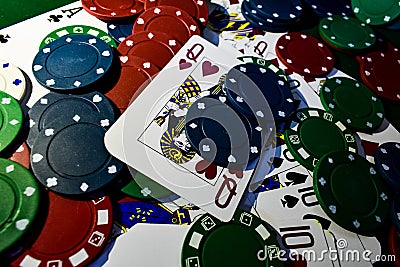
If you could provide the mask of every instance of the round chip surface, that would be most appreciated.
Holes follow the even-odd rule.
[[[83,34],[74,34],[61,37],[43,47],[37,54],[34,59],[32,66],[33,73],[38,82],[49,89],[65,91],[74,91],[94,83],[104,76],[111,67],[113,60],[113,50],[109,45],[100,39],[91,35]]]
[[[2,198],[2,203],[0,207],[0,252],[2,252],[9,248],[21,239],[25,233],[27,233],[36,217],[39,208],[40,200],[40,196],[39,187],[34,177],[29,170],[18,163],[6,159],[0,158],[0,194]]]
[[[375,166],[357,154],[343,151],[327,153],[320,159],[315,168],[313,174],[313,187],[318,200],[325,213],[336,223],[340,226],[352,232],[363,234],[370,234],[376,231],[384,225],[389,216],[390,201],[388,195],[388,190],[382,178],[376,170]]]
[[[364,83],[371,89],[379,96],[383,98],[395,101],[400,101],[400,88],[398,85],[397,75],[400,73],[400,54],[397,48],[392,48],[388,51],[384,52],[372,52],[364,56],[361,62],[360,67],[360,73]]]
[[[333,2],[334,1],[328,0],[305,0],[305,4],[306,2],[313,10],[318,16],[323,17],[331,16],[336,14],[345,15],[351,15],[352,13],[351,5],[349,0],[337,0]]]
[[[43,225],[38,237],[30,247],[24,251],[22,255],[12,262],[11,266],[29,266],[46,267],[56,263],[57,266],[70,267],[85,266],[96,258],[105,246],[110,235],[113,220],[112,213],[112,205],[109,197],[103,197],[91,200],[77,200],[66,198],[48,191],[49,202],[48,211],[44,225]]]
[[[294,20],[298,18],[302,15],[303,9],[302,2],[299,0],[273,0],[269,1],[257,0],[245,0],[248,4],[249,9],[251,13],[260,17],[268,18],[272,20],[272,22],[276,22],[289,21]]]
[[[111,1],[103,0],[81,0],[82,5],[85,10],[90,14],[100,19],[108,21],[109,20],[119,20],[132,17],[142,12],[144,8],[143,3],[137,0],[115,0]]]
[[[348,129],[331,113],[319,109],[311,108],[305,108],[297,111],[292,117],[292,124],[298,123],[297,128],[293,129],[287,129],[284,133],[284,139],[288,149],[295,159],[306,168],[312,171],[321,157],[330,152],[345,151],[356,153],[357,151],[357,145],[356,140],[352,132]]]
[[[400,143],[391,142],[387,142],[379,146],[375,153],[374,157],[376,166],[381,175],[391,187],[395,192],[400,192]]]
[[[24,97],[26,90],[26,80],[22,72],[19,68],[12,64],[6,61],[0,59],[0,90],[10,95],[16,99],[20,100]]]
[[[286,67],[302,75],[311,76],[322,76],[328,74],[334,67],[334,58],[329,48],[317,39],[309,35],[296,32],[292,32],[281,36],[276,43],[275,50],[278,57]]]
[[[320,90],[320,98],[323,105],[326,110],[331,112],[333,115],[350,128],[361,131],[370,131],[379,127],[382,123],[384,119],[384,107],[381,101],[374,92],[373,92],[363,84],[355,80],[344,77],[337,77],[335,78],[327,79]]]
[[[86,194],[98,190],[113,180],[118,175],[124,164],[109,154],[104,144],[104,136],[107,129],[110,125],[107,121],[102,120],[95,116],[93,117],[88,116],[76,121],[73,116],[68,124],[64,121],[60,122],[53,122],[41,131],[36,139],[31,151],[31,166],[36,178],[47,188],[58,193],[69,195],[77,195]]]
[[[0,122],[1,120],[0,129],[0,151],[2,151],[10,145],[15,139],[18,135],[22,127],[23,121],[23,112],[19,104],[13,97],[8,94],[4,92],[0,91]]]
[[[223,222],[208,214],[206,214],[199,218],[192,224],[190,229],[185,238],[181,256],[181,262],[182,266],[205,266],[209,267],[220,266],[223,259],[225,266],[238,267],[246,266],[259,267],[264,267],[271,266],[280,267],[284,264],[277,258],[271,260],[266,257],[260,260],[257,256],[262,257],[265,253],[265,248],[270,248],[279,249],[280,246],[274,232],[265,225],[263,223],[261,219],[245,211],[237,210],[232,220],[228,222]]]
[[[148,9],[139,15],[133,27],[132,34],[142,32],[151,31],[167,33],[172,38],[176,40],[181,44],[185,44],[190,37],[194,35],[200,35],[200,31],[199,27],[194,19],[185,11],[175,7],[169,6],[158,6],[153,8]]]
[[[145,0],[144,6],[146,10],[152,8],[159,6],[172,6],[181,9],[185,11],[204,26],[207,24],[208,18],[208,9],[207,5],[205,1],[191,0],[182,0],[178,1],[172,0]]]
[[[352,9],[355,15],[359,20],[372,25],[379,25],[386,24],[392,21],[397,18],[400,14],[400,0],[382,0],[378,1],[372,0],[351,0]]]
[[[376,41],[376,36],[372,28],[365,24],[354,18],[340,15],[334,15],[331,17],[326,17],[321,20],[319,26],[319,32],[322,38],[334,47],[341,49],[350,51],[357,50],[361,50],[366,49],[374,45]]]
[[[51,92],[38,100],[29,111],[30,123],[31,126],[27,140],[28,145],[32,147],[37,137],[42,130],[56,121],[63,122],[67,124],[84,119],[88,116],[91,118],[94,116],[95,120],[98,121],[102,120],[110,125],[114,123],[115,117],[113,107],[109,100],[101,92],[93,92],[85,94],[73,95]]]
[[[118,44],[122,42],[127,37],[131,35],[132,33],[133,26],[134,22],[132,21],[128,21],[130,22],[111,22],[107,23],[107,26],[108,32],[112,37]]]
[[[50,33],[44,38],[39,47],[39,51],[41,49],[48,44],[59,38],[67,35],[76,34],[86,34],[94,36],[102,40],[108,44],[113,47],[117,47],[116,43],[115,42],[112,37],[105,32],[97,28],[91,26],[83,25],[70,25],[72,26],[67,26],[57,29]]]

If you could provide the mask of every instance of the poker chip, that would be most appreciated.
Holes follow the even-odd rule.
[[[309,35],[296,32],[292,32],[281,36],[278,40],[275,49],[278,57],[287,68],[302,75],[311,76],[322,76],[328,74],[334,67],[334,58],[329,48],[317,39]]]
[[[227,27],[230,21],[230,15],[227,9],[223,6],[216,3],[210,2],[207,3],[208,6],[209,12],[208,18],[207,27],[214,31],[219,32],[220,32],[225,28]]]
[[[58,38],[41,49],[37,54],[34,59],[32,66],[33,73],[38,82],[44,86],[50,89],[66,91],[75,91],[94,83],[104,76],[106,72],[110,69],[113,61],[113,52],[111,47],[106,43],[98,38],[91,35],[83,34],[75,34]]]
[[[0,59],[0,90],[10,95],[16,99],[20,100],[24,97],[26,90],[26,80],[22,72],[19,68],[12,64],[6,61]]]
[[[44,38],[39,47],[39,51],[41,49],[48,44],[59,38],[67,35],[76,34],[85,34],[94,36],[102,40],[108,44],[113,47],[117,47],[117,45],[111,36],[107,34],[107,33],[97,28],[91,26],[81,25],[70,25],[72,26],[67,26],[57,29],[50,33]]]
[[[92,117],[95,114],[95,121],[102,120],[107,121],[110,125],[114,122],[115,118],[113,107],[108,99],[104,95],[96,91],[91,93],[76,95],[63,94],[52,92],[48,93],[37,101],[28,112],[30,119],[30,129],[27,141],[28,145],[32,147],[40,131],[55,121],[65,121],[68,125],[70,117],[76,120],[79,120],[88,116]]]
[[[130,103],[134,100],[134,96],[137,96],[140,91],[145,87],[160,70],[157,66],[148,60],[135,56],[127,55],[129,56],[121,56],[120,59],[121,67],[122,65],[120,76],[116,84],[105,94],[117,107],[123,113],[128,107]]]
[[[182,0],[178,2],[179,1],[169,0],[145,0],[144,5],[145,10],[156,7],[161,6],[172,6],[180,9],[185,11],[204,26],[207,24],[208,18],[208,9],[207,5],[205,1],[191,0]]]
[[[104,142],[104,136],[107,129],[110,125],[109,121],[99,119],[98,116],[87,116],[80,118],[74,116],[69,120],[55,121],[40,131],[31,150],[31,166],[34,174],[41,184],[50,190],[59,193],[69,195],[77,195],[86,194],[98,190],[113,180],[118,174],[123,166],[122,162],[111,156],[105,147]]]
[[[299,0],[274,0],[270,1],[256,0],[245,0],[249,9],[246,9],[253,14],[259,17],[270,19],[270,23],[279,22],[289,21],[293,21],[297,19],[302,15],[303,9],[302,2]]]
[[[137,0],[126,1],[122,0],[105,1],[89,0],[81,0],[82,5],[85,10],[90,14],[102,20],[110,21],[119,20],[127,18],[131,18],[138,14],[139,14],[143,11],[144,7],[142,2]]]
[[[378,1],[372,0],[351,0],[352,9],[355,15],[359,20],[372,25],[381,25],[386,24],[390,22],[399,17],[400,13],[400,5],[398,0],[382,0]]]
[[[194,19],[185,11],[181,9],[175,7],[169,6],[158,6],[146,10],[138,17],[133,27],[132,34],[149,31],[155,31],[167,33],[171,37],[176,40],[181,44],[185,44],[187,40],[189,40],[191,36],[196,35],[200,35],[200,31],[199,27]]]
[[[267,119],[269,114],[272,112],[273,117],[277,122],[286,118],[294,111],[294,101],[290,86],[287,81],[277,74],[280,69],[271,64],[267,68],[251,63],[246,63],[234,67],[227,73],[224,86],[229,101],[235,106],[244,114],[257,116],[263,119]],[[251,90],[257,91],[259,92],[251,92]]]
[[[263,59],[263,58],[252,56],[241,56],[236,59],[243,61],[245,63],[251,63],[256,64],[265,68],[268,68],[272,70],[279,76],[286,81],[288,81],[288,77],[284,71],[275,65],[275,64],[268,60]]]
[[[158,32],[151,32],[148,31],[136,33],[126,38],[118,47],[118,52],[123,56],[121,60],[129,59],[124,56],[134,56],[144,58],[151,62],[156,66],[161,69],[167,64],[180,49],[182,46],[176,40],[172,38],[168,35],[164,33]]]
[[[223,222],[208,214],[203,215],[192,224],[190,229],[185,238],[181,255],[181,266],[221,266],[221,260],[223,260],[225,266],[251,266],[256,267],[274,266],[276,267],[284,265],[276,256],[272,260],[265,254],[280,250],[280,246],[274,232],[268,227],[257,217],[245,211],[237,210],[232,220],[228,222]]]
[[[364,84],[352,79],[344,77],[337,77],[335,78],[327,79],[320,90],[320,99],[325,109],[330,112],[343,123],[350,128],[361,131],[370,131],[380,126],[384,119],[384,108],[380,99],[368,88]]]
[[[351,15],[352,13],[351,5],[349,0],[337,0],[333,2],[334,1],[326,0],[305,0],[305,3],[309,5],[312,9],[314,13],[321,17],[331,16],[336,14],[341,15]]]
[[[396,229],[396,231],[400,232],[400,199],[398,195],[392,200],[390,212],[392,222]]]
[[[394,226],[393,225],[390,229],[388,241],[389,243],[389,251],[391,255],[395,255],[395,258],[398,259],[400,258],[400,235],[396,230]],[[400,267],[400,263],[397,259],[394,263],[394,267]]]
[[[388,197],[388,189],[373,165],[357,154],[349,152],[339,151],[331,152],[323,156],[316,165],[313,175],[313,187],[318,200],[322,208],[331,219],[340,226],[352,232],[363,234],[370,234],[376,231],[383,226],[388,218],[389,212],[390,201]]]
[[[9,248],[22,238],[31,228],[31,226],[35,219],[39,208],[40,198],[40,194],[38,185],[35,179],[28,169],[17,163],[6,159],[0,158],[0,189],[2,200],[0,212],[1,223],[0,226],[0,253]]]
[[[308,169],[313,170],[319,159],[329,152],[337,152],[339,151],[357,153],[357,144],[353,133],[332,114],[322,110],[314,108],[305,108],[297,111],[292,117],[292,124],[298,123],[297,128],[285,130],[284,135],[285,144],[295,160]]]
[[[9,158],[9,160],[16,162],[28,169],[30,168],[30,151],[26,142],[24,142],[19,146],[18,146],[16,150],[14,152]]]
[[[11,96],[4,92],[0,91],[0,100],[1,98],[0,106],[0,117],[2,121],[0,128],[0,151],[2,151],[10,145],[15,139],[18,135],[22,127],[23,121],[23,113],[21,107],[17,101]]]
[[[376,167],[381,175],[392,189],[396,192],[400,192],[400,143],[390,142],[386,142],[379,146],[379,147],[375,152],[374,156]]]
[[[319,32],[321,37],[329,44],[333,47],[337,47],[337,48],[350,51],[366,49],[374,45],[376,41],[376,37],[374,32],[372,28],[356,19],[351,17],[344,16],[338,15],[333,15],[335,16],[323,18],[320,22],[319,27]]]
[[[363,82],[372,90],[379,96],[383,98],[395,101],[400,101],[400,89],[398,83],[397,76],[400,71],[400,54],[397,47],[386,52],[372,52],[364,56],[361,62],[360,67],[360,72]]]
[[[230,107],[226,103],[226,97],[222,96],[212,96],[210,95],[199,99],[191,105],[186,114],[185,127],[186,136],[192,147],[197,153],[207,161],[219,166],[228,168],[232,170],[242,170],[246,167],[248,163],[258,158],[261,151],[261,132],[263,129],[256,120],[238,114]],[[247,139],[242,137],[247,135]]]
[[[122,42],[127,37],[131,35],[132,33],[133,26],[134,22],[133,21],[129,21],[127,22],[108,22],[107,25],[108,32],[112,37],[118,44]]]
[[[112,213],[112,205],[109,197],[105,196],[91,200],[77,200],[64,197],[48,191],[48,199],[49,205],[44,224],[38,236],[30,247],[20,256],[11,263],[11,266],[35,266],[39,267],[54,266],[72,267],[85,266],[96,258],[105,246],[110,235],[113,220]]]

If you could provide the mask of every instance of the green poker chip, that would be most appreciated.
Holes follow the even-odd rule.
[[[350,51],[367,49],[376,43],[376,36],[373,30],[369,26],[355,18],[339,15],[332,15],[334,16],[324,18],[320,21],[319,26],[319,34],[327,43],[336,48]]]
[[[286,73],[285,72],[270,61],[265,59],[253,56],[241,56],[237,58],[245,63],[251,63],[256,64],[265,68],[268,69],[272,70],[273,72],[284,79],[284,80],[288,81],[288,78]]]
[[[352,232],[363,234],[369,234],[373,233],[384,225],[389,216],[390,208],[390,201],[388,195],[388,189],[383,179],[378,173],[375,166],[362,157],[354,153],[340,151],[329,153],[322,157],[316,166],[313,175],[313,187],[318,200],[322,208],[331,219],[340,226]]]
[[[351,3],[353,11],[355,15],[359,20],[372,25],[381,25],[386,24],[396,19],[400,14],[400,0],[352,0]]]
[[[335,78],[327,79],[320,90],[320,99],[325,109],[330,112],[343,123],[350,128],[361,131],[370,131],[380,126],[384,119],[384,108],[382,103],[378,96],[362,83],[352,79],[344,77],[339,77]]]
[[[342,151],[357,152],[357,145],[356,140],[352,132],[331,113],[320,109],[312,108],[303,108],[305,109],[300,109],[291,117],[291,124],[298,124],[296,129],[287,129],[284,133],[285,144],[295,160],[308,169],[312,171],[321,157],[330,152]]]
[[[254,215],[242,210],[237,210],[232,220],[228,222],[223,222],[208,214],[204,215],[194,222],[185,238],[182,250],[181,265],[184,267],[199,267],[203,266],[212,267],[228,266],[233,267],[241,267],[245,266],[260,267],[272,266],[277,267],[283,266],[283,262],[278,259],[280,247],[275,234],[259,218]]]
[[[81,25],[70,25],[72,26],[68,26],[57,29],[47,35],[42,41],[39,47],[39,51],[41,49],[48,44],[59,38],[67,35],[76,34],[86,34],[94,36],[102,40],[111,46],[115,48],[117,47],[117,45],[112,37],[102,30],[99,29],[91,26]]]
[[[0,91],[0,123],[1,121],[0,128],[0,151],[2,151],[14,141],[21,129],[23,121],[23,112],[18,102],[13,97],[8,94],[4,92]]]
[[[0,207],[0,253],[9,248],[21,239],[22,236],[28,231],[34,220],[38,212],[40,196],[39,188],[35,178],[28,169],[17,163],[6,159],[0,158],[0,194],[2,199]]]

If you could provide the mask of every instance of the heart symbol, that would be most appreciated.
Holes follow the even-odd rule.
[[[42,69],[43,67],[40,65],[34,65],[33,69],[35,70],[33,71],[38,71]]]
[[[102,101],[102,97],[97,94],[93,96],[95,97],[92,98],[92,100],[94,103],[98,103]]]
[[[34,154],[33,153],[32,158],[33,163],[37,163],[41,161],[43,158],[44,157],[40,154]]]
[[[16,222],[16,228],[21,231],[25,230],[26,228],[29,224],[29,220],[25,219],[23,219]]]
[[[188,62],[184,59],[180,59],[179,64],[179,69],[181,70],[186,69],[191,67],[193,65],[189,62]]]
[[[128,60],[129,59],[128,56],[122,56],[121,55],[120,60],[122,63],[126,63]]]
[[[111,52],[107,50],[102,52],[102,56],[108,57],[112,54],[109,53]]]
[[[142,18],[138,18],[136,22],[138,22],[136,23],[140,25],[144,24],[144,20]]]
[[[111,165],[113,166],[108,167],[108,172],[109,174],[113,174],[117,172],[117,169],[115,165]]]
[[[195,169],[197,173],[202,174],[204,173],[206,178],[211,180],[215,178],[217,174],[217,166],[208,162],[204,160],[201,160],[196,164]]]
[[[231,154],[228,158],[228,162],[233,163],[237,162],[236,161],[236,158],[232,155]]]
[[[203,77],[208,76],[213,74],[218,73],[219,69],[219,67],[215,65],[211,65],[213,64],[209,61],[204,61],[202,65],[202,69]]]

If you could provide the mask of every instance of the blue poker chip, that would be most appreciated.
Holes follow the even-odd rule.
[[[186,136],[194,150],[207,161],[216,165],[234,170],[244,170],[248,164],[259,157],[261,150],[261,137],[265,130],[259,125],[255,118],[246,117],[235,112],[231,107],[226,104],[227,100],[225,96],[214,96],[210,95],[199,99],[190,106],[186,115],[185,126],[185,130]]]
[[[39,132],[35,142],[32,147],[31,152],[31,165],[33,173],[40,183],[50,190],[61,194],[70,195],[82,195],[94,192],[100,189],[112,181],[122,169],[124,164],[112,156],[107,150],[104,144],[104,137],[107,130],[111,125],[97,116],[88,116],[82,118],[72,117],[68,124],[66,121],[54,121]]]
[[[391,217],[393,224],[398,232],[400,232],[400,197],[398,196],[392,200],[391,207]]]
[[[380,174],[386,181],[390,187],[398,193],[400,193],[400,143],[391,142],[387,142],[379,146],[374,155],[375,163]]]
[[[281,121],[289,117],[293,112],[295,108],[295,104],[290,85],[284,78],[278,75],[279,69],[272,65],[266,68],[252,63],[237,65],[228,72],[225,80],[224,87],[225,91],[230,102],[241,112],[246,115],[253,115],[258,117],[262,120],[273,119],[268,117],[272,113],[274,121]]]
[[[40,84],[50,89],[66,91],[73,91],[78,90],[94,83],[100,79],[108,72],[112,65],[113,61],[113,50],[107,43],[100,39],[91,35],[83,34],[78,34],[74,35],[67,35],[51,42],[38,51],[33,61],[32,68],[34,76]]]
[[[328,0],[305,0],[305,3],[309,5],[312,9],[319,17],[323,17],[335,15],[335,14],[340,15],[351,15],[353,11],[352,12],[351,4],[349,0],[334,0],[336,1]]]
[[[108,22],[107,25],[108,33],[118,44],[125,40],[125,38],[131,35],[132,35],[132,31],[134,22],[132,21],[128,21],[130,22]]]
[[[90,93],[78,95],[62,94],[54,92],[51,92],[39,99],[32,107],[29,111],[30,125],[29,134],[27,140],[27,144],[32,147],[40,131],[55,121],[64,122],[68,124],[72,117],[76,120],[81,120],[82,118],[86,121],[88,121],[87,117],[93,118],[97,121],[100,120],[107,121],[110,125],[114,123],[115,119],[114,109],[110,101],[101,93],[96,91]]]
[[[270,20],[269,22],[274,24],[279,23],[289,23],[295,21],[300,18],[303,12],[303,8],[301,0],[273,0],[269,1],[259,0],[244,0],[243,3],[245,3],[246,10],[257,17],[261,18],[265,18]]]

